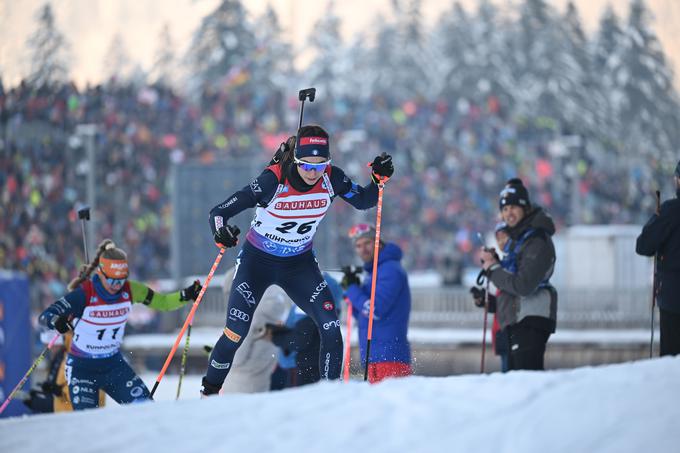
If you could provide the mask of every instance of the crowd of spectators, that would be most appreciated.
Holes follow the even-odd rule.
[[[138,87],[111,81],[106,85],[79,89],[73,85],[35,88],[24,84],[0,89],[0,268],[22,270],[30,275],[34,300],[46,304],[64,292],[65,285],[83,259],[82,238],[75,207],[86,198],[85,176],[89,170],[83,144],[75,134],[78,124],[96,124],[97,238],[112,237],[129,253],[136,278],[146,280],[169,277],[172,212],[169,178],[171,164],[189,161],[210,162],[246,156],[266,162],[277,145],[289,135],[297,124],[297,97],[276,91],[249,90],[247,86],[204,92],[196,98],[183,97],[167,87],[152,85]],[[383,220],[386,233],[405,250],[405,267],[410,270],[439,268],[452,257],[469,261],[477,231],[489,231],[497,212],[498,193],[506,179],[516,176],[523,178],[537,204],[547,207],[559,227],[575,223],[641,223],[655,202],[648,193],[660,169],[655,161],[645,167],[622,164],[615,152],[587,142],[575,145],[563,139],[565,133],[550,118],[517,118],[492,95],[481,105],[462,99],[411,100],[401,103],[378,93],[369,99],[317,99],[311,116],[332,134],[334,160],[361,183],[367,183],[365,156],[385,151],[394,155],[396,174],[387,187]],[[346,229],[354,220],[339,205],[337,240],[344,243]]]

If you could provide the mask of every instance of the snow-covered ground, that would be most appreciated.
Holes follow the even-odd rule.
[[[0,451],[5,452],[228,452],[372,452],[539,452],[650,452],[659,453],[680,451],[676,429],[680,418],[680,357],[570,370],[482,375],[467,375],[443,378],[412,377],[371,386],[359,381],[326,383],[278,392],[253,395],[233,395],[197,400],[198,379],[192,376],[183,383],[183,394],[188,398],[175,402],[176,380],[170,375],[160,383],[157,402],[76,413],[42,415],[0,420]],[[153,377],[146,382],[151,386]]]

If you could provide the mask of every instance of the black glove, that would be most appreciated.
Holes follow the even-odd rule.
[[[485,289],[474,286],[470,288],[470,293],[472,294],[474,303],[477,307],[483,307],[485,302],[486,291]]]
[[[48,327],[57,330],[61,334],[63,334],[74,329],[70,322],[70,316],[64,316],[54,315],[49,322]]]
[[[485,304],[485,299],[488,303],[488,310],[492,313],[496,311],[496,306],[497,298],[492,293],[487,296],[485,288],[474,287],[470,287],[470,292],[473,296],[473,300],[476,306],[482,308]]]
[[[234,247],[238,242],[238,234],[240,233],[240,229],[234,225],[226,225],[218,229],[214,236],[214,241],[218,246],[222,246],[227,248]]]
[[[199,294],[202,288],[199,280],[195,280],[191,285],[185,288],[180,291],[180,301],[195,301]]]
[[[386,182],[390,178],[394,172],[394,168],[391,155],[383,152],[380,156],[376,156],[374,160],[370,165],[372,168],[372,172],[371,177],[374,183],[377,184],[382,181],[382,182]]]
[[[353,284],[360,285],[361,283],[359,276],[361,275],[362,269],[358,267],[345,266],[341,268],[343,274],[340,284],[343,290],[347,290],[349,286]]]
[[[63,392],[63,390],[62,386],[60,386],[53,382],[46,382],[48,381],[41,383],[41,388],[45,394],[51,394],[58,397],[62,396]]]
[[[202,396],[208,396],[216,394],[218,394],[221,388],[210,383],[206,380],[206,377],[203,377],[200,392]]]

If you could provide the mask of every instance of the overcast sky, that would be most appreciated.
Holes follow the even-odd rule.
[[[219,4],[221,0],[52,0],[58,26],[70,42],[74,61],[73,78],[80,83],[100,80],[104,69],[104,56],[115,34],[120,33],[131,56],[148,70],[156,48],[156,41],[164,24],[168,24],[178,49],[182,54],[201,19]],[[6,84],[14,84],[27,71],[28,63],[25,50],[27,38],[34,29],[36,12],[46,0],[0,0],[0,71]],[[285,30],[290,33],[297,50],[302,53],[297,64],[304,64],[304,43],[315,22],[327,8],[328,0],[244,0],[244,4],[252,16],[261,14],[269,2],[277,11]],[[680,25],[680,0],[647,0],[648,7],[652,10],[655,21],[653,25],[666,52],[677,73],[680,62],[680,41],[676,38]],[[379,14],[389,15],[391,0],[338,0],[335,7],[342,20],[343,35],[347,38],[357,31],[366,29]],[[592,32],[596,28],[602,12],[609,2],[621,17],[627,17],[629,0],[574,0],[587,30]],[[441,12],[450,8],[454,0],[422,0],[424,18],[431,25]],[[549,0],[558,10],[563,11],[568,0]],[[495,0],[499,6],[515,5],[522,0]],[[477,7],[477,0],[460,0],[468,9]],[[296,25],[291,27],[294,17]]]

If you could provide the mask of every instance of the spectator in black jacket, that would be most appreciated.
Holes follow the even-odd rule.
[[[506,255],[502,262],[494,250],[485,248],[480,253],[483,267],[489,279],[500,291],[497,298],[497,315],[501,329],[507,329],[510,340],[509,361],[509,370],[543,370],[546,344],[550,335],[556,330],[557,292],[549,281],[554,269],[556,257],[552,237],[555,232],[555,227],[551,218],[542,208],[531,205],[528,192],[520,178],[510,179],[501,193],[499,207],[510,238],[505,250]]]
[[[657,273],[655,277],[656,289],[656,301],[658,305],[660,314],[660,355],[680,355],[680,162],[678,162],[674,175],[674,180],[676,187],[676,198],[662,203],[659,212],[654,214],[645,225],[636,241],[636,252],[641,255],[648,256],[656,256],[657,262]]]

